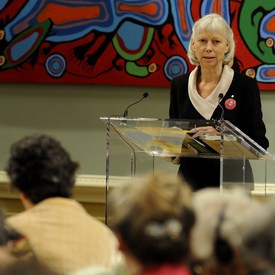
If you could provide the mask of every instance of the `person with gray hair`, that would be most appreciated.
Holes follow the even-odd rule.
[[[181,179],[175,176],[155,173],[155,174],[142,179],[115,188],[111,191],[109,199],[109,208],[110,225],[117,236],[120,244],[119,247],[125,257],[126,263],[131,274],[148,275],[175,274],[192,275],[188,265],[189,256],[189,242],[191,231],[195,221],[194,215],[191,204],[191,195],[190,188],[182,183]]]
[[[188,56],[191,64],[196,65],[194,70],[185,74],[175,77],[171,83],[169,118],[174,119],[199,120],[228,120],[265,149],[270,145],[265,135],[266,131],[265,125],[262,119],[261,103],[259,89],[255,79],[235,71],[230,66],[235,63],[234,57],[235,45],[233,31],[221,15],[215,14],[208,14],[197,21],[194,25],[188,51]],[[172,161],[180,165],[179,174],[196,190],[204,187],[219,186],[220,178],[219,171],[220,165],[219,160],[191,158],[177,158]],[[227,181],[234,182],[236,178],[242,178],[242,165],[237,165],[240,163],[230,161],[230,166],[235,165],[225,177]],[[194,137],[204,134],[220,134],[217,130],[209,126],[193,128],[190,132],[194,132]],[[246,182],[254,182],[251,166],[247,163],[245,176]],[[234,173],[230,172],[234,169]]]
[[[235,46],[234,35],[232,30],[223,17],[217,14],[210,14],[205,16],[199,20],[195,23],[192,30],[191,43],[190,42],[187,54],[191,64],[198,66],[200,65],[200,63],[193,47],[193,44],[195,37],[206,30],[214,33],[225,34],[226,44],[226,49],[222,61],[222,65],[230,65],[234,57],[235,50]]]
[[[236,189],[226,190],[222,192],[216,188],[206,188],[195,193],[193,197],[193,206],[196,217],[196,222],[192,233],[191,244],[191,248],[194,259],[198,261],[203,271],[201,274],[246,275],[266,275],[270,274],[267,269],[267,265],[263,263],[260,258],[254,257],[252,261],[247,261],[244,251],[245,241],[252,230],[255,221],[259,221],[261,217],[265,216],[266,210],[265,205],[258,201],[251,199],[242,189]],[[256,251],[257,247],[250,247],[251,251]]]
[[[264,206],[265,206],[265,210],[263,214],[255,219],[252,225],[249,229],[249,231],[245,239],[244,239],[242,248],[240,252],[246,263],[250,264],[257,262],[258,265],[264,266],[275,274],[275,219],[275,201],[274,197],[271,197]]]

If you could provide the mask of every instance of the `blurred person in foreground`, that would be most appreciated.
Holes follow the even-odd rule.
[[[198,274],[205,275],[260,275],[270,275],[267,269],[267,265],[263,264],[260,258],[254,258],[254,261],[248,261],[242,252],[244,245],[244,241],[248,235],[254,223],[266,212],[263,204],[250,198],[243,190],[238,189],[226,190],[221,193],[219,189],[215,188],[206,188],[196,192],[193,197],[193,205],[196,216],[196,223],[192,232],[191,245],[193,260],[198,262],[196,270],[199,270]],[[250,249],[256,250],[256,247]]]
[[[115,188],[110,192],[109,203],[109,208],[110,224],[116,235],[119,241],[119,247],[125,257],[128,268],[130,274],[149,275],[157,274],[186,275],[192,275],[188,265],[189,253],[189,236],[195,220],[190,201],[191,192],[188,186],[182,183],[180,179],[174,176],[156,173],[153,175]]]
[[[116,262],[117,258],[117,240],[111,230],[102,223],[91,216],[86,211],[78,202],[71,198],[75,181],[76,171],[79,165],[71,159],[70,155],[56,139],[46,135],[33,135],[25,137],[14,143],[11,147],[7,168],[7,173],[10,179],[12,188],[18,190],[20,197],[25,208],[24,212],[17,214],[6,219],[6,223],[10,228],[15,230],[26,237],[35,255],[39,261],[47,265],[54,271],[60,274],[65,274],[87,266],[99,266],[110,270]]]
[[[257,263],[265,268],[265,274],[263,271],[262,275],[269,274],[275,274],[275,198],[271,197],[265,205],[265,210],[263,214],[255,219],[252,225],[249,229],[249,233],[245,238],[241,253],[247,262],[259,262]]]
[[[192,30],[192,34],[188,50],[188,57],[191,63],[197,67],[191,72],[178,76],[171,81],[170,104],[169,115],[170,119],[203,120],[219,120],[224,119],[229,121],[265,149],[270,145],[265,135],[266,131],[265,125],[262,119],[263,116],[261,106],[260,93],[255,79],[235,71],[229,67],[234,57],[235,44],[232,30],[225,20],[219,14],[208,14],[196,21]],[[189,158],[180,157],[172,159],[174,164],[180,164],[179,173],[189,185],[190,184],[194,191],[207,187],[218,187],[220,183],[220,163],[219,159],[196,158]],[[231,182],[237,182],[243,179],[243,167],[242,160],[231,160],[224,163],[224,181]],[[194,133],[193,138],[198,138],[205,134],[220,134],[220,129],[216,129],[206,123],[204,127],[196,127],[190,131]],[[245,180],[248,189],[253,189],[254,180],[252,170],[248,161],[246,161]]]

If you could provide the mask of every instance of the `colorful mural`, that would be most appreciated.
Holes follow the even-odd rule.
[[[18,0],[2,0],[0,4],[0,82],[37,82],[60,83],[111,84],[117,85],[170,86],[170,80],[177,75],[192,70],[193,66],[189,62],[186,54],[191,34],[192,24],[198,19],[206,14],[215,12],[221,14],[232,27],[235,35],[236,45],[236,53],[232,65],[234,69],[256,78],[261,90],[275,90],[275,0],[260,1],[256,0],[202,0],[198,1],[186,0]]]

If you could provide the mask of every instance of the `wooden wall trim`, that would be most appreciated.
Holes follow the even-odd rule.
[[[76,181],[73,191],[73,198],[80,202],[86,209],[89,213],[100,220],[104,221],[105,213],[105,206],[106,184],[106,177],[101,175],[78,175]],[[12,215],[19,212],[23,211],[23,207],[17,193],[10,190],[9,180],[5,172],[0,172],[0,203],[2,207],[6,210],[7,215]],[[262,201],[266,201],[271,197],[275,197],[275,188],[274,184],[267,184],[266,186],[262,184],[255,184],[255,189],[252,193],[252,197],[258,200]],[[110,189],[121,184],[125,182],[129,182],[130,179],[126,177],[110,177],[109,184]]]

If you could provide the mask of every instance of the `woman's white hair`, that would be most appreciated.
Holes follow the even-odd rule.
[[[196,21],[192,29],[192,33],[187,54],[191,64],[195,65],[199,65],[196,55],[192,48],[192,44],[191,39],[195,39],[196,35],[204,31],[207,31],[215,33],[225,33],[226,39],[229,44],[229,47],[227,52],[224,57],[223,62],[223,64],[228,65],[234,57],[235,49],[235,45],[233,32],[232,30],[223,17],[217,14],[213,13],[205,16]]]

